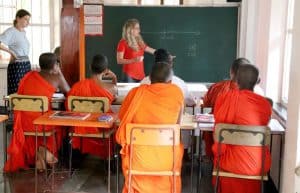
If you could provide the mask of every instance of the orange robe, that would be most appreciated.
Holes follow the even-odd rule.
[[[115,97],[110,93],[110,92],[105,89],[100,87],[93,79],[85,79],[73,85],[71,89],[68,94],[68,96],[72,96],[95,97],[107,97],[109,100],[110,106]],[[94,138],[85,138],[73,137],[72,143],[72,147],[75,149],[80,149],[81,153],[86,153],[106,158],[108,155],[108,140],[106,139],[101,140]],[[85,127],[74,127],[74,129],[75,133],[82,134],[86,134],[99,133],[99,128]],[[110,108],[109,112],[112,112]]]
[[[155,83],[157,84],[146,85],[142,85],[130,91],[123,102],[119,114],[121,122],[116,134],[116,140],[122,147],[120,152],[122,159],[122,165],[123,173],[125,177],[125,181],[123,189],[123,193],[126,193],[128,188],[128,176],[126,172],[129,166],[129,146],[126,142],[126,131],[125,127],[127,123],[161,124],[176,124],[177,122],[180,111],[184,103],[184,98],[182,92],[176,85],[161,83]],[[147,162],[147,167],[140,164],[137,166],[143,169],[160,168],[164,163],[169,163],[170,159],[165,156],[171,151],[170,147],[140,146],[135,148],[135,153],[133,156],[133,163]],[[164,176],[133,176],[132,181],[132,193],[167,193],[172,191],[172,177]],[[183,148],[182,144],[175,149],[176,153],[175,164],[176,170],[180,171],[182,162]],[[181,178],[176,176],[176,192],[181,192]],[[154,152],[158,155],[154,157],[149,156],[150,150],[152,154]]]
[[[35,137],[25,137],[23,131],[35,131],[33,120],[40,116],[43,113],[35,112],[14,111],[14,120],[13,135],[8,150],[9,158],[4,167],[4,171],[9,172],[15,171],[22,168],[25,169],[30,165],[35,164]],[[52,96],[56,89],[48,82],[35,71],[29,72],[21,79],[17,93],[25,95],[47,96],[49,100],[49,109],[51,109],[51,103],[50,103]],[[57,154],[57,149],[61,146],[62,138],[62,133],[59,127],[49,127],[44,127],[45,131],[52,131],[52,129],[56,129],[56,144],[53,144],[53,137],[47,137],[46,144],[47,149],[51,151],[53,154]],[[38,137],[38,146],[43,146],[43,137]],[[38,125],[38,131],[43,131],[43,127]]]
[[[238,86],[236,82],[231,80],[223,80],[225,81],[218,82],[214,84],[211,86],[206,94],[203,99],[203,107],[212,107],[212,111],[213,111],[217,97],[221,94],[231,90],[237,90],[238,88]],[[205,147],[206,155],[210,157],[214,156],[213,155],[211,148],[213,144],[213,137],[211,132],[203,132],[203,138],[205,142]]]
[[[271,114],[271,107],[269,102],[263,97],[248,90],[236,90],[234,91],[230,91],[219,96],[216,102],[214,114],[216,123],[228,123],[242,125],[268,125]],[[223,170],[239,174],[260,175],[261,167],[261,154],[262,148],[260,147],[239,146],[229,145],[222,145],[221,149],[220,166]],[[260,193],[260,181],[254,180],[249,180],[232,178],[220,177],[220,186],[219,193]],[[266,153],[264,169],[265,172],[269,171],[271,164],[271,158],[269,148],[266,146]],[[217,142],[213,146],[213,150],[215,157],[217,154]]]

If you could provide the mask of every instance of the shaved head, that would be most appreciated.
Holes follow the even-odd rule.
[[[236,78],[237,72],[240,66],[244,64],[251,64],[249,60],[245,58],[238,58],[234,60],[231,66],[230,71],[230,75],[232,80],[236,80]]]
[[[164,62],[156,62],[152,67],[152,72],[151,70],[150,76],[151,84],[156,83],[165,83],[171,80],[172,76],[172,69],[168,63]]]
[[[249,64],[245,64],[240,66],[237,72],[237,77],[236,77],[238,85],[239,85],[240,90],[244,89],[251,90],[253,91],[254,87],[258,81],[259,79],[259,72],[257,68],[253,65]]]

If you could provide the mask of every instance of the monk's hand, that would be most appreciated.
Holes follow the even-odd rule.
[[[114,73],[110,70],[109,69],[105,75],[105,77],[113,78],[112,79],[112,81],[115,85],[117,82],[117,76],[114,74],[116,73]]]
[[[56,66],[54,73],[55,74],[63,76],[61,69],[57,64],[57,68]]]

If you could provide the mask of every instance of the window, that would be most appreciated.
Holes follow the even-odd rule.
[[[12,26],[13,20],[15,19],[15,15],[18,9],[25,9],[31,13],[30,25],[25,29],[27,37],[30,43],[30,48],[29,57],[33,68],[37,68],[39,55],[44,52],[51,52],[59,43],[59,23],[57,17],[59,17],[59,13],[56,9],[60,10],[59,7],[59,1],[43,0],[2,0],[0,3],[0,31],[1,33],[6,29]]]
[[[179,5],[180,1],[179,3],[179,0],[164,0],[164,5]]]
[[[283,70],[282,89],[281,99],[283,103],[283,104],[287,104],[288,99],[289,85],[290,66],[291,60],[292,43],[293,35],[293,26],[294,6],[294,0],[289,0],[288,8],[287,13],[287,21],[286,30],[285,45],[285,49],[283,66]]]
[[[137,0],[104,0],[104,4],[111,5],[135,5],[137,4]]]
[[[160,5],[160,0],[141,0],[141,5]]]

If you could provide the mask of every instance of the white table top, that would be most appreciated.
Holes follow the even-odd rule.
[[[214,123],[198,123],[193,121],[193,115],[188,114],[184,114],[182,120],[181,124],[181,129],[191,130],[194,129],[199,129],[202,131],[213,131]],[[285,132],[285,130],[279,122],[275,119],[271,119],[268,125],[269,126],[271,130],[271,134],[284,134]],[[197,124],[199,124],[199,127],[197,127]]]

